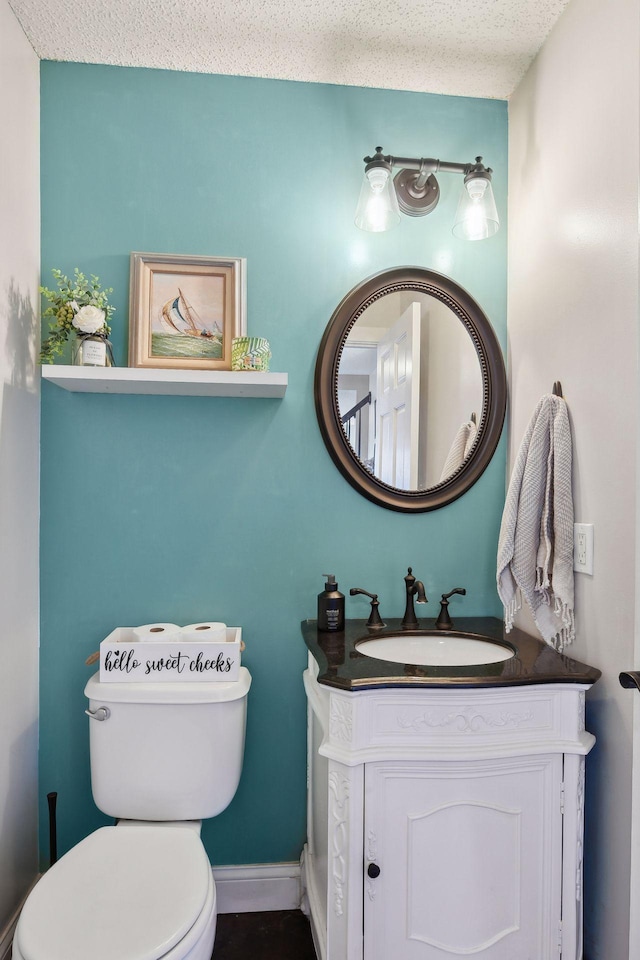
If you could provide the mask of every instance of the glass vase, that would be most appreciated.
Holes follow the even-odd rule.
[[[72,365],[77,365],[97,367],[112,367],[111,345],[105,336],[97,334],[77,336],[72,343]]]

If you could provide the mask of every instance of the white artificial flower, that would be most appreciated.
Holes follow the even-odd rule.
[[[85,305],[79,309],[72,321],[74,327],[84,333],[91,334],[95,333],[104,326],[105,320],[105,311],[92,305]]]
[[[78,304],[75,300],[71,300],[68,305],[73,309],[74,313],[77,313],[80,309]]]

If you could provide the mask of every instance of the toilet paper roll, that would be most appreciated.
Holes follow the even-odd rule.
[[[188,625],[182,628],[182,641],[213,642],[219,643],[226,642],[227,637],[226,632],[226,624],[219,622],[203,622]]]
[[[181,628],[178,625],[170,623],[153,623],[140,626],[133,629],[134,638],[138,641],[145,642],[174,641],[180,639]]]

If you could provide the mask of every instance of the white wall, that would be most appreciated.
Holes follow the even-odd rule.
[[[0,636],[0,944],[5,926],[37,871],[37,836],[38,581],[39,459],[39,374],[36,366],[39,260],[39,62],[5,0],[0,0],[0,129],[3,133],[0,154],[0,615],[3,621]]]
[[[428,334],[421,353],[421,359],[426,368],[427,391],[426,446],[426,477],[422,487],[430,487],[439,483],[453,442],[461,426],[475,413],[479,423],[482,410],[483,396],[481,369],[476,349],[466,328],[446,305],[429,296],[423,307],[423,327]],[[457,362],[450,363],[453,356]]]
[[[628,960],[632,733],[633,693],[619,688],[618,673],[634,666],[638,299],[638,189],[639,33],[637,0],[572,0],[510,102],[509,267],[510,460],[511,464],[535,402],[560,378],[570,411],[575,451],[574,495],[576,520],[595,523],[595,567],[593,577],[576,575],[577,641],[570,655],[601,668],[603,675],[588,697],[588,724],[599,740],[587,763],[586,910],[585,960]]]

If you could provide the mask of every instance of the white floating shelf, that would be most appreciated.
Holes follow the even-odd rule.
[[[285,395],[288,382],[287,373],[242,372],[228,371],[167,370],[117,367],[108,368],[80,366],[52,365],[42,367],[42,378],[66,390],[75,392],[160,395],[265,398],[279,398]]]

